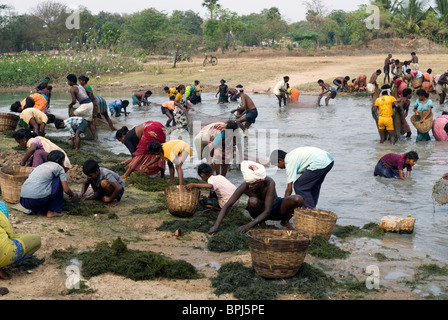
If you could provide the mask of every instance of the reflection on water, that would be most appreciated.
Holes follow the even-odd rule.
[[[370,102],[368,98],[341,95],[331,101],[329,107],[315,107],[316,97],[302,97],[307,107],[289,106],[280,110],[275,96],[250,94],[259,109],[259,116],[253,129],[249,134],[249,150],[253,152],[266,150],[252,139],[259,129],[278,130],[278,146],[286,151],[303,146],[312,146],[321,148],[331,153],[335,160],[335,165],[322,187],[319,208],[335,212],[339,217],[338,224],[362,226],[370,222],[378,223],[384,215],[413,216],[416,220],[416,229],[412,236],[390,236],[395,240],[405,242],[406,246],[420,250],[433,257],[448,262],[448,206],[439,207],[432,198],[432,186],[448,169],[447,162],[448,142],[415,142],[416,130],[412,127],[413,135],[410,139],[403,139],[393,146],[387,143],[380,145],[378,132],[370,110]],[[407,182],[373,177],[373,170],[379,159],[386,153],[405,153],[412,150],[418,151],[420,158],[410,178]],[[166,123],[166,118],[161,112],[159,107],[129,108],[132,115],[116,119],[117,122],[130,128],[147,120],[154,120]],[[236,103],[225,106],[218,105],[214,93],[203,94],[203,104],[195,107],[200,113],[212,116],[223,116],[236,107]],[[59,116],[66,116],[70,98],[67,89],[66,93],[55,93],[52,98],[52,112]],[[101,131],[100,136],[100,143],[115,153],[128,153],[127,149],[114,139],[114,134],[110,131]],[[27,94],[16,94],[1,93],[0,98],[0,112],[7,112],[11,103],[17,100],[22,100]],[[286,175],[284,171],[272,169],[268,171],[277,182],[277,193],[282,196],[286,187]],[[115,99],[131,99],[131,92],[117,92],[112,91],[96,92],[110,102]],[[229,173],[229,178],[236,184],[242,182],[242,176],[236,169]],[[195,163],[187,163],[185,173],[189,176],[196,176]],[[440,116],[443,110],[434,98],[436,106],[434,110],[435,117]],[[156,103],[166,102],[166,96],[154,96],[151,100]],[[257,155],[261,158],[268,159],[269,149]],[[63,134],[50,128],[49,134]]]

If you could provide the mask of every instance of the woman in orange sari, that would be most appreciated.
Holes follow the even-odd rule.
[[[163,178],[164,177],[166,165],[165,160],[161,159],[155,163],[148,167],[147,165],[156,157],[148,152],[148,146],[152,141],[156,141],[160,143],[166,143],[166,135],[164,126],[161,123],[153,121],[148,121],[130,130],[126,126],[116,132],[116,139],[126,145],[133,158],[122,163],[124,166],[129,165],[128,169],[122,177],[123,180],[130,176],[131,173],[135,171],[143,172],[149,176],[153,176],[160,172]]]
[[[432,69],[428,69],[426,73],[423,73],[423,77],[424,79],[422,85],[422,89],[423,89],[429,94],[430,94],[434,87],[434,77],[432,74]]]

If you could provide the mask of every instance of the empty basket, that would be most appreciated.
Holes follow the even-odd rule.
[[[294,215],[294,220],[295,230],[307,234],[312,237],[316,235],[320,235],[324,237],[328,240],[331,236],[338,217],[335,213],[327,211],[315,209],[296,209]]]
[[[165,190],[166,201],[168,210],[171,214],[177,217],[185,218],[192,217],[196,212],[198,206],[200,194],[200,190],[198,189],[187,190],[184,186],[171,186]]]
[[[8,113],[0,113],[0,132],[8,131],[12,131],[16,129],[18,122],[20,118],[18,115],[16,115]]]
[[[295,231],[279,230],[264,230],[252,230],[248,232],[248,241],[254,268],[257,274],[265,278],[274,279],[289,278],[295,276],[299,270],[306,256],[310,241],[310,237]]]
[[[16,166],[4,167],[0,169],[0,184],[2,196],[5,201],[12,204],[16,204],[20,202],[20,198],[21,188],[23,184],[28,177],[30,173],[33,168],[29,167]]]

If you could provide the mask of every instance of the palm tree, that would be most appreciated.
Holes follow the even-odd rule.
[[[440,20],[444,22],[448,22],[448,0],[435,0],[436,5],[434,9],[440,18]]]
[[[396,12],[404,22],[403,29],[408,33],[419,33],[420,31],[421,23],[425,18],[427,14],[428,10],[424,8],[427,2],[426,0],[409,0],[405,1],[401,1],[397,7]]]

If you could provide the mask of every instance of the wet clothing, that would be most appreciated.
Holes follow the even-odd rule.
[[[124,112],[127,112],[127,107],[124,107],[121,100],[116,100],[109,103],[109,110],[111,114],[111,116],[120,117],[121,115],[121,111],[124,110]]]
[[[429,110],[435,106],[433,106],[433,102],[431,99],[427,99],[427,101],[423,105],[420,100],[418,98],[414,106],[414,110],[417,110],[417,112],[421,113],[421,117],[423,118],[427,112],[432,112]],[[424,133],[417,130],[417,141],[430,141],[431,139],[429,132]]]
[[[382,157],[377,164],[374,171],[374,176],[378,176],[388,178],[398,178],[399,176],[398,171],[406,168],[408,172],[412,172],[412,166],[406,165],[405,160],[403,155],[391,153]]]
[[[246,112],[243,117],[246,118],[247,122],[254,124],[255,123],[258,116],[258,112],[257,108],[255,108]]]
[[[228,86],[225,84],[219,86],[219,96],[218,103],[221,104],[225,103],[229,103],[229,102],[227,94]]]
[[[378,129],[381,130],[393,131],[394,129],[393,118],[393,104],[396,100],[395,97],[386,95],[382,96],[376,100],[375,104],[378,108],[378,116],[379,114],[378,123]]]

